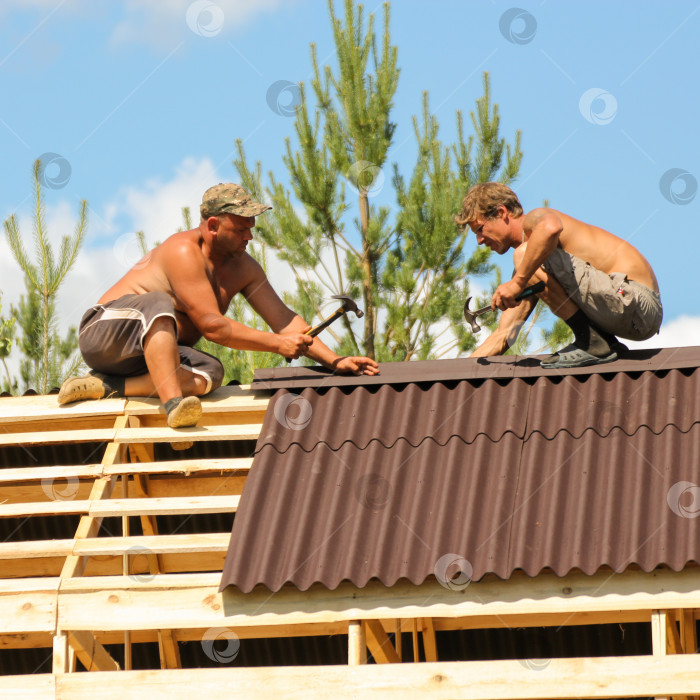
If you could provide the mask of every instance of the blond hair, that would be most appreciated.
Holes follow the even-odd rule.
[[[497,182],[489,182],[475,185],[468,191],[463,200],[460,214],[453,217],[458,226],[463,229],[478,218],[489,219],[496,218],[499,206],[504,206],[511,215],[517,217],[523,215],[523,209],[514,191],[505,185]]]

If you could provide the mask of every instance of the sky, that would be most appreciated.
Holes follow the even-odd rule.
[[[4,0],[0,6],[0,217],[17,216],[25,242],[30,243],[32,227],[32,163],[42,158],[47,224],[54,242],[73,232],[81,200],[88,201],[89,224],[85,244],[58,297],[61,326],[77,325],[83,312],[140,257],[134,232],[143,230],[150,242],[160,241],[181,227],[181,207],[197,212],[203,191],[214,183],[239,179],[233,163],[235,139],[242,139],[248,159],[290,184],[282,159],[285,138],[294,139],[294,109],[300,81],[307,85],[312,74],[309,44],[315,43],[320,63],[336,66],[326,0],[116,0],[104,4],[82,0]],[[700,62],[700,0],[517,1],[483,0],[393,0],[389,25],[401,72],[392,117],[398,126],[374,203],[392,206],[391,165],[409,174],[416,157],[412,117],[421,113],[422,92],[427,91],[444,143],[454,140],[457,109],[468,115],[482,92],[482,73],[490,74],[493,101],[499,104],[502,134],[511,142],[520,129],[524,159],[514,187],[527,211],[544,203],[612,232],[634,244],[652,264],[660,285],[665,315],[660,335],[634,347],[700,345],[700,306],[691,284],[697,274],[698,234],[694,231],[700,163],[698,66]],[[0,241],[0,289],[4,315],[23,291],[23,277],[3,237]],[[272,280],[280,289],[291,283],[291,276],[281,263],[273,262]],[[364,3],[382,31],[382,3]],[[512,268],[510,255],[498,260],[507,278]]]

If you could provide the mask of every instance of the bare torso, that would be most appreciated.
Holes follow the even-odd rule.
[[[172,298],[176,314],[178,329],[178,341],[182,344],[193,346],[202,336],[187,312],[187,305],[175,289],[174,276],[181,274],[181,268],[178,264],[178,256],[187,255],[190,262],[195,262],[195,273],[198,278],[205,274],[216,300],[216,304],[221,314],[225,314],[234,295],[243,290],[253,277],[257,263],[246,253],[214,262],[207,258],[202,249],[204,242],[199,228],[174,234],[148,253],[127,272],[119,281],[103,294],[98,303],[106,303],[127,294],[142,294],[150,292],[165,292]],[[178,282],[183,283],[181,277]]]
[[[629,279],[636,281],[657,292],[659,291],[658,283],[650,264],[636,248],[626,241],[603,229],[576,219],[561,212],[554,211],[562,221],[563,229],[559,237],[559,245],[566,252],[590,263],[598,269],[608,274],[617,272],[626,274]]]

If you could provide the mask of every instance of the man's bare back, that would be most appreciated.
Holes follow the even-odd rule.
[[[610,274],[617,272],[625,274],[629,279],[636,281],[657,292],[659,291],[658,283],[649,263],[639,251],[626,241],[599,227],[581,221],[559,211],[551,209],[536,209],[525,216],[524,227],[526,241],[533,224],[543,213],[558,218],[561,222],[562,229],[559,235],[559,246],[566,252],[588,262],[601,271]]]

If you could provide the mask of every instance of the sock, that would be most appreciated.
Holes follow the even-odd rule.
[[[565,323],[570,327],[575,336],[574,343],[576,346],[597,357],[604,357],[610,354],[612,345],[616,342],[615,336],[599,329],[592,325],[583,311],[579,309],[575,314],[568,319],[565,319]]]
[[[105,393],[104,398],[111,396],[125,397],[125,385],[126,377],[118,375],[105,375],[101,373],[98,375],[105,386]]]
[[[169,415],[179,404],[183,399],[182,395],[179,397],[175,397],[165,402],[164,406],[166,411],[166,415]]]

